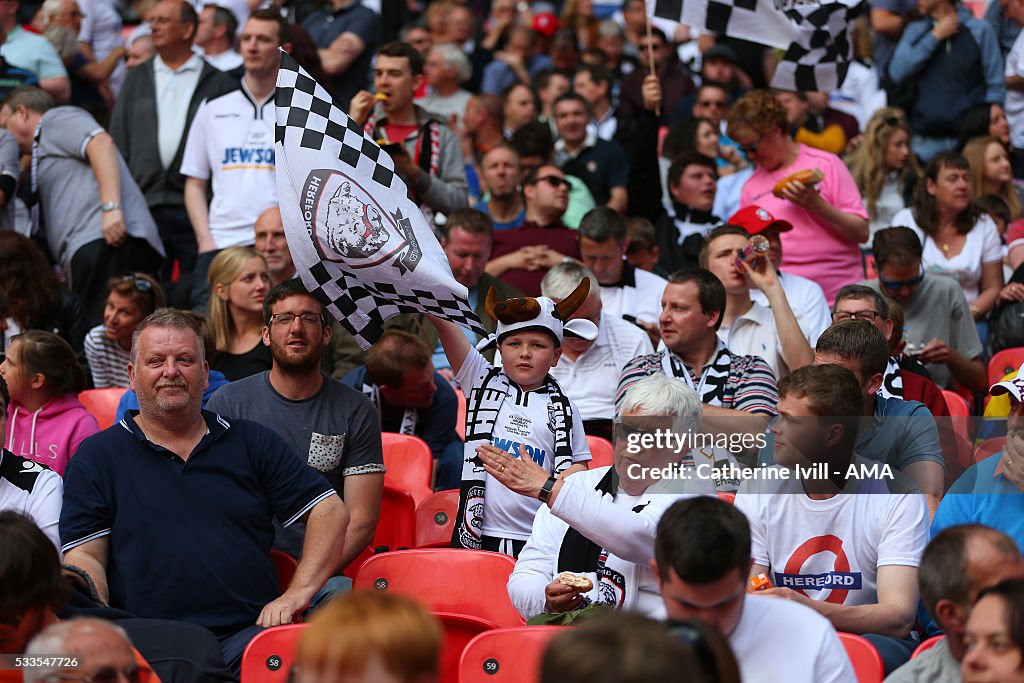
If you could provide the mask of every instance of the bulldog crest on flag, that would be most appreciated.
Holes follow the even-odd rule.
[[[443,250],[417,206],[409,199],[406,185],[394,170],[393,162],[354,120],[333,104],[330,95],[288,55],[282,51],[276,96],[277,185],[283,223],[296,269],[308,291],[347,329],[365,350],[382,334],[384,320],[403,313],[421,312],[442,317],[486,335],[468,300],[467,289],[455,280]]]

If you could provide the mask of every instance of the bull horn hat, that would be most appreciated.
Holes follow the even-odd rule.
[[[565,332],[589,341],[596,339],[598,332],[597,326],[589,320],[583,319],[567,320],[585,301],[590,291],[590,278],[584,278],[574,291],[557,304],[548,297],[527,297],[515,298],[497,302],[494,288],[489,289],[485,302],[485,309],[496,322],[496,338],[499,343],[510,333],[536,330],[550,332],[561,346]]]

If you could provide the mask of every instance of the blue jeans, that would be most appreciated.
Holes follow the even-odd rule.
[[[221,250],[216,249],[211,251],[198,254],[192,276],[189,304],[192,309],[204,313],[208,312],[208,302],[210,294],[209,285],[207,279],[210,266],[215,257],[219,254]]]
[[[922,164],[926,164],[937,154],[941,152],[954,150],[957,142],[957,137],[933,137],[914,134],[911,139],[911,147],[913,151],[920,159]]]
[[[864,634],[864,638],[872,644],[880,654],[883,661],[886,676],[907,662],[914,650],[920,643],[915,639],[903,639],[877,634]]]

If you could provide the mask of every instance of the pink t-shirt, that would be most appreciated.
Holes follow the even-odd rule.
[[[841,235],[817,215],[786,200],[775,197],[771,192],[774,185],[789,174],[806,169],[819,168],[824,174],[824,178],[818,186],[821,196],[838,210],[868,219],[868,215],[857,187],[845,164],[836,155],[801,144],[798,155],[792,165],[770,172],[758,167],[741,191],[740,207],[756,204],[768,210],[775,218],[790,221],[794,230],[782,233],[784,270],[813,280],[821,286],[830,305],[840,287],[865,279],[859,243]]]

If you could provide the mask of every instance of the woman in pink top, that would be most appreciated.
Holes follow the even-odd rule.
[[[812,279],[822,287],[830,304],[841,287],[864,278],[859,245],[868,238],[868,216],[856,184],[842,160],[833,154],[797,143],[790,135],[785,108],[767,91],[751,91],[738,100],[729,115],[727,134],[758,167],[741,191],[741,207],[757,203],[777,218],[791,223],[795,229],[783,235],[784,254],[782,268],[786,271]],[[777,198],[772,191],[777,182],[796,172],[811,169],[821,169],[825,178],[815,186],[790,180]]]
[[[6,381],[10,395],[4,444],[11,452],[44,464],[63,476],[67,463],[83,440],[99,431],[97,422],[78,400],[77,393],[84,384],[84,374],[69,343],[54,333],[37,330],[30,330],[14,337],[0,369],[0,373]]]

